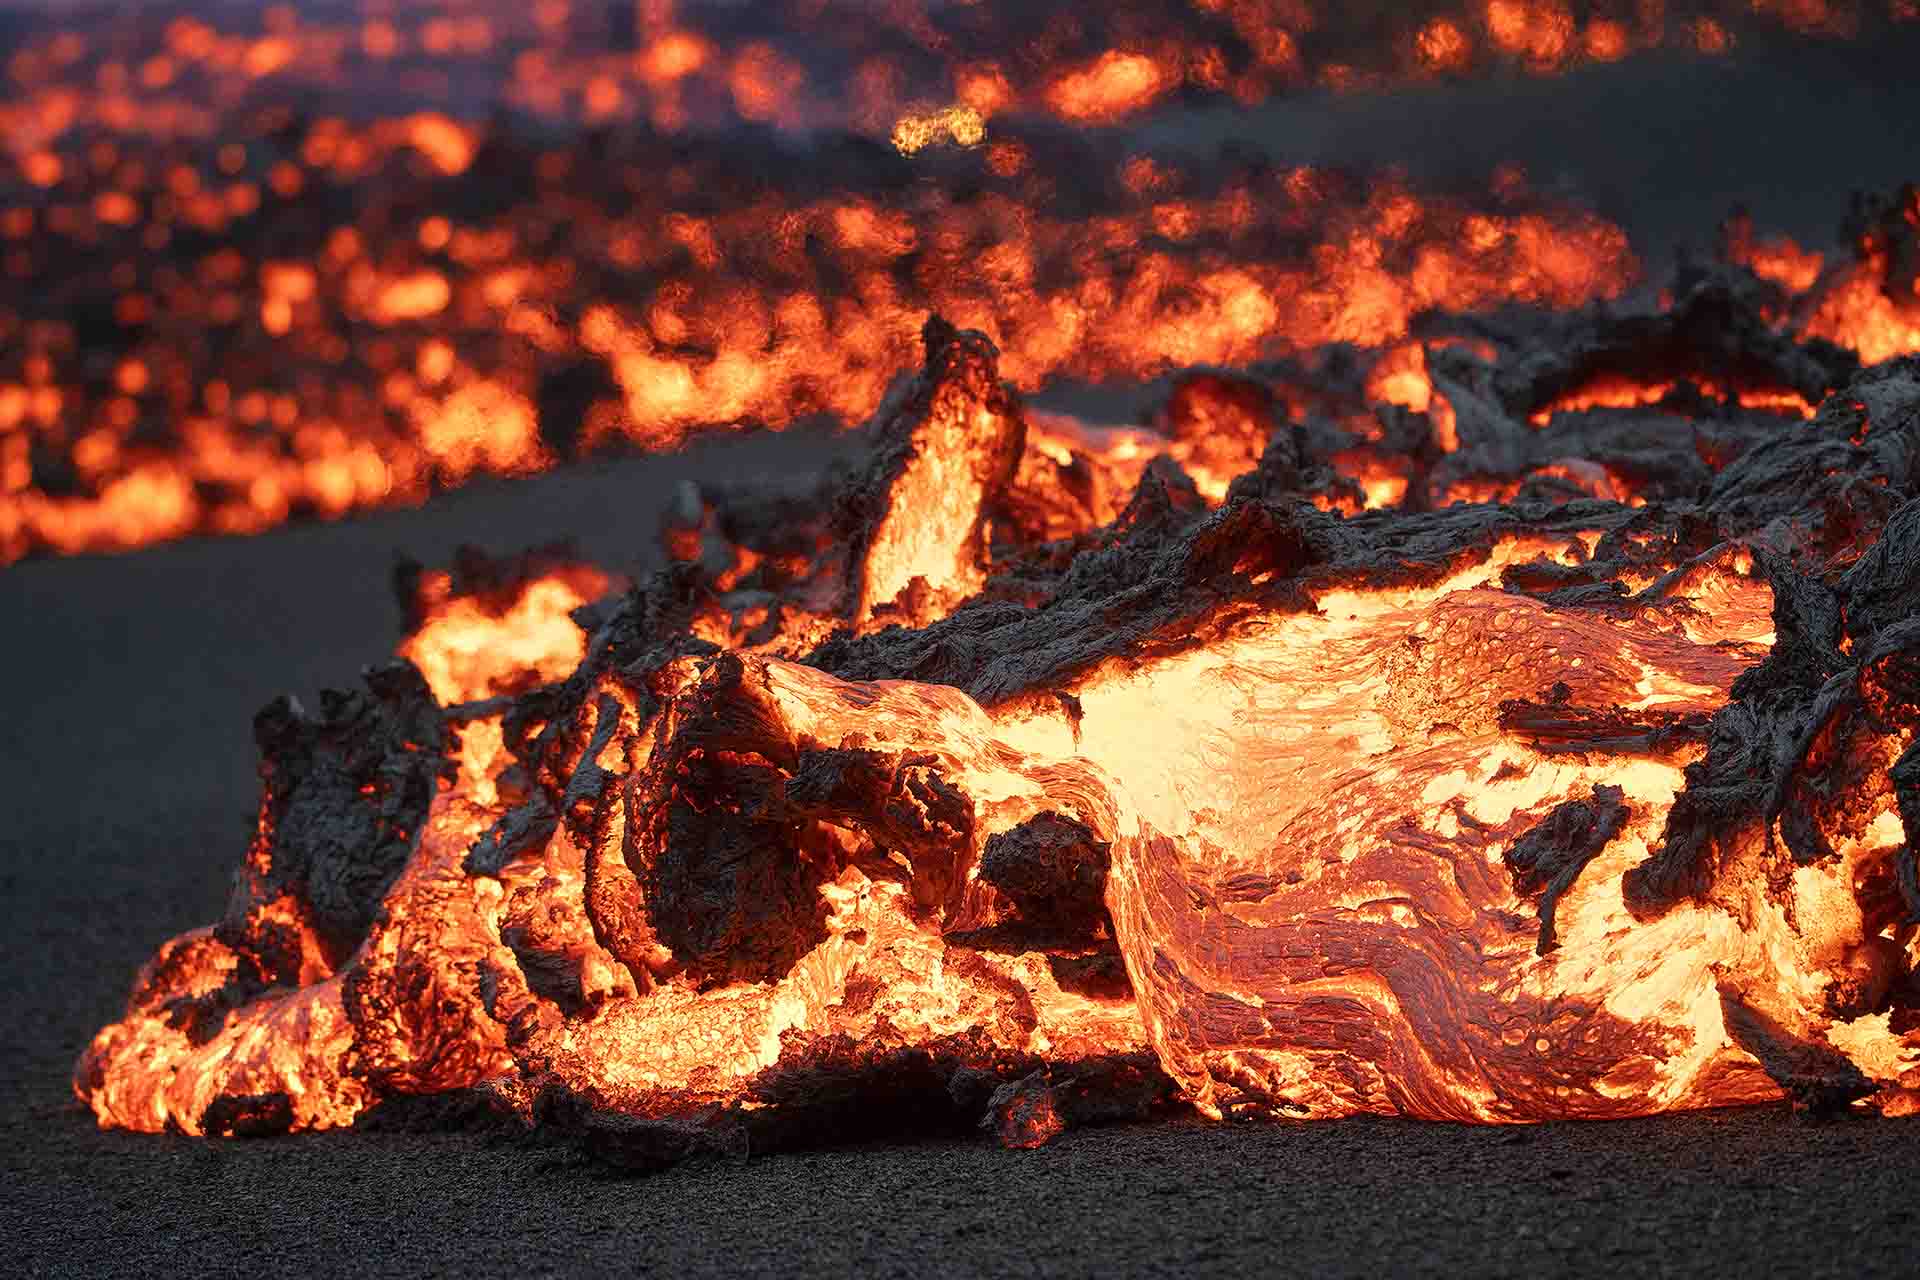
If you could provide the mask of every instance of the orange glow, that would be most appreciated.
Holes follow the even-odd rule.
[[[440,570],[424,576],[420,589],[424,620],[397,651],[420,669],[437,699],[447,704],[481,700],[525,686],[529,679],[552,683],[571,673],[585,655],[586,637],[568,614],[604,594],[611,581],[596,570],[582,567],[552,574],[522,585],[507,603],[450,594],[451,577]]]
[[[1034,38],[1015,13],[980,12],[964,33],[936,19],[921,0],[888,6],[889,21],[876,24],[844,0],[832,0],[767,15],[758,38],[743,39],[735,22],[648,2],[634,5],[634,45],[616,50],[566,6],[548,2],[451,13],[416,6],[364,17],[303,12],[299,22],[250,23],[238,13],[178,19],[137,48],[54,27],[10,60],[24,94],[6,136],[54,137],[70,124],[91,123],[176,137],[205,134],[250,93],[284,88],[331,89],[406,75],[406,58],[424,56],[437,63],[433,78],[406,81],[409,91],[438,102],[424,114],[449,121],[472,109],[477,85],[486,108],[497,102],[570,123],[643,120],[670,131],[732,117],[798,127],[845,125],[885,133],[897,113],[862,110],[864,76],[809,87],[798,64],[778,52],[794,36],[845,53],[850,64],[886,68],[924,88],[951,84],[957,99],[988,117],[1018,107],[1050,111],[1069,121],[1107,121],[1143,110],[1183,83],[1248,104],[1305,83],[1350,90],[1389,85],[1401,76],[1458,73],[1497,59],[1534,75],[1556,74],[1586,61],[1610,61],[1670,41],[1718,54],[1732,47],[1740,29],[1770,29],[1829,39],[1858,36],[1864,7],[1830,0],[1693,0],[1637,5],[1635,22],[1603,10],[1578,26],[1565,0],[1449,0],[1419,7],[1401,32],[1383,32],[1381,14],[1318,0],[1240,0],[1236,3],[1124,0]],[[52,156],[32,162],[36,182],[52,186],[59,171]],[[1896,21],[1912,20],[1913,0],[1887,0],[1880,8]],[[463,151],[452,141],[423,146],[440,164]]]
[[[1396,404],[1420,413],[1427,412],[1433,400],[1433,388],[1426,369],[1425,347],[1417,343],[1403,343],[1384,351],[1368,375],[1367,392],[1369,399],[1376,403]]]
[[[755,121],[773,121],[789,110],[792,100],[804,84],[804,73],[800,67],[780,55],[770,44],[756,43],[745,46],[735,60],[728,81],[735,107],[743,118]]]
[[[1049,86],[1044,97],[1052,110],[1066,119],[1082,123],[1109,123],[1144,109],[1173,87],[1175,80],[1153,57],[1143,53],[1110,50],[1085,67],[1063,74]]]
[[[1384,88],[1401,79],[1510,70],[1543,75],[1671,44],[1723,52],[1751,29],[1846,38],[1862,8],[1823,0],[1640,6],[1631,18],[1557,0],[1465,0],[1392,18],[1307,0],[1192,4],[1129,0],[1040,33],[974,5],[972,35],[952,30],[915,3],[889,6],[887,22],[812,22],[852,71],[815,84],[784,42],[785,10],[751,41],[707,14],[649,2],[633,9],[631,45],[614,50],[565,4],[443,12],[433,6],[251,23],[228,11],[174,20],[121,46],[52,18],[9,55],[0,134],[17,195],[0,208],[0,261],[22,302],[0,312],[0,394],[23,397],[8,427],[29,433],[0,486],[0,563],[40,551],[113,550],[194,531],[254,531],[300,515],[425,500],[436,488],[494,470],[514,475],[598,446],[673,447],[696,432],[831,416],[851,425],[873,414],[929,312],[990,333],[1015,384],[1139,380],[1194,363],[1237,365],[1341,342],[1393,349],[1421,313],[1522,304],[1572,308],[1625,290],[1636,264],[1617,228],[1525,198],[1500,179],[1484,201],[1459,202],[1308,169],[1212,184],[1158,157],[1066,213],[1049,128],[1109,125],[1183,103],[1253,103],[1304,84]],[[730,155],[638,141],[745,120],[788,131],[851,130],[970,175],[945,197],[838,188],[736,197]],[[1887,245],[1825,256],[1769,239],[1745,250],[1752,269],[1794,296],[1780,323],[1876,360],[1920,348],[1920,325]],[[587,367],[613,384],[544,437],[525,418],[545,375],[560,367]],[[556,137],[587,124],[610,126],[624,150],[590,174]],[[500,168],[507,208],[464,207],[483,154]],[[379,116],[362,88],[402,86],[407,105]],[[1416,375],[1375,389],[1383,402],[1419,404]],[[114,330],[98,354],[77,342],[81,315]],[[405,190],[404,210],[366,201],[379,190]],[[138,392],[120,381],[130,361],[148,375]],[[1097,149],[1103,171],[1136,169]]]
[[[1574,25],[1570,11],[1557,0],[1485,0],[1484,19],[1489,36],[1501,50],[1542,68],[1553,68],[1564,64],[1572,48]]]
[[[1849,258],[1830,263],[1821,253],[1804,250],[1787,237],[1755,240],[1747,223],[1732,223],[1725,247],[1726,254],[1792,295],[1790,326],[1803,337],[1823,338],[1854,351],[1866,365],[1920,352],[1920,298],[1909,268],[1901,275],[1899,239],[1920,235],[1920,191],[1910,184],[1880,205],[1877,220],[1863,230]]]
[[[1672,382],[1644,382],[1617,375],[1605,375],[1557,398],[1530,417],[1535,426],[1545,425],[1554,414],[1597,408],[1637,408],[1657,405],[1675,391],[1677,384]],[[1786,389],[1740,389],[1734,393],[1734,402],[1745,408],[1776,411],[1805,419],[1812,419],[1817,407],[1798,394]],[[1724,398],[1725,392],[1709,380],[1699,380],[1693,384],[1701,393],[1710,397]]]
[[[1590,23],[1584,33],[1584,43],[1587,56],[1597,62],[1612,62],[1627,56],[1631,51],[1631,39],[1625,24],[1604,20],[1597,20]]]
[[[405,321],[423,319],[437,314],[446,308],[451,296],[451,289],[445,277],[430,271],[420,271],[376,285],[376,292],[368,307],[370,316],[378,323],[391,325]]]
[[[1012,102],[1015,95],[1011,84],[996,65],[963,66],[955,75],[955,93],[961,103],[972,108],[985,119],[1007,108]]]
[[[441,402],[415,402],[416,427],[421,444],[443,475],[454,483],[481,470],[499,474],[543,469],[549,462],[540,443],[533,406],[515,392],[492,382],[474,382],[461,387]]]
[[[644,56],[647,73],[651,78],[663,81],[675,81],[693,74],[706,65],[710,52],[708,44],[696,34],[685,31],[675,31],[667,34],[649,46]]]
[[[1807,336],[1827,338],[1857,352],[1865,363],[1873,363],[1920,351],[1920,297],[1903,303],[1889,296],[1875,280],[1885,269],[1884,260],[1872,259],[1839,275],[1828,288],[1815,296],[1812,313],[1804,329]]]
[[[1825,265],[1824,256],[1816,251],[1801,250],[1792,240],[1782,237],[1750,245],[1736,260],[1744,261],[1760,277],[1771,281],[1794,293],[1807,293],[1814,287]]]
[[[1446,18],[1435,18],[1421,29],[1416,39],[1417,52],[1423,65],[1436,72],[1460,72],[1470,64],[1473,51],[1471,41],[1456,23]]]
[[[408,122],[408,137],[413,146],[432,160],[442,173],[450,175],[462,173],[471,164],[474,152],[474,143],[466,130],[451,119],[437,114],[427,113],[412,117]]]

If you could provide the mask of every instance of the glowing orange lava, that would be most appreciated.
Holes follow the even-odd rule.
[[[871,414],[929,312],[990,333],[1024,391],[1066,379],[1135,380],[1196,363],[1237,364],[1334,342],[1390,347],[1422,312],[1521,303],[1564,308],[1619,294],[1635,270],[1623,238],[1598,219],[1505,199],[1476,208],[1306,170],[1226,180],[1123,162],[1119,191],[1061,213],[1057,174],[1110,163],[1106,150],[1060,158],[1036,116],[1100,129],[1189,101],[1253,102],[1307,84],[1356,88],[1510,68],[1543,75],[1674,43],[1722,53],[1749,29],[1842,40],[1913,7],[1836,1],[1667,3],[1609,15],[1553,0],[1469,0],[1419,5],[1380,21],[1336,4],[1134,0],[1060,22],[1064,11],[890,4],[886,22],[841,21],[836,0],[809,19],[800,57],[784,9],[748,40],[706,11],[674,6],[472,5],[367,16],[283,6],[215,13],[158,5],[119,25],[49,19],[8,57],[0,103],[0,274],[16,287],[0,313],[0,557],[126,549],[196,531],[249,533],[292,518],[416,501],[482,473],[519,474],[617,443],[669,448],[696,431]],[[1794,295],[1793,332],[1829,338],[1875,362],[1920,346],[1920,325],[1884,233],[1843,264],[1772,241],[1747,248],[1745,260]],[[972,200],[879,196],[863,182],[748,190],[728,148],[676,142],[744,121],[793,131],[846,130],[890,140],[905,164],[960,165],[986,185]],[[514,112],[566,128],[614,128],[615,153],[592,163],[507,122]]]
[[[881,412],[869,457],[817,503],[683,512],[667,534],[678,566],[646,586],[583,608],[610,580],[550,552],[414,575],[404,657],[311,713],[286,699],[261,712],[262,817],[224,920],[166,943],[77,1066],[75,1088],[105,1125],[224,1134],[330,1127],[407,1098],[470,1088],[529,1124],[582,1125],[642,1165],[700,1145],[820,1140],[849,1089],[977,1115],[1010,1146],[1039,1145],[1068,1126],[1184,1102],[1205,1114],[1335,1116],[1367,1111],[1487,1123],[1627,1115],[1782,1098],[1825,1110],[1872,1096],[1899,1114],[1920,1086],[1901,866],[1920,715],[1905,569],[1920,521],[1906,466],[1920,383],[1906,364],[1866,372],[1808,422],[1763,414],[1708,494],[1718,527],[1608,455],[1544,459],[1507,499],[1594,473],[1610,491],[1547,504],[1330,515],[1356,448],[1297,421],[1263,384],[1207,373],[1177,384],[1156,427],[1118,442],[1063,420],[1029,422],[986,337],[930,321],[925,368]],[[1805,579],[1770,548],[1787,509],[1844,572]],[[1459,452],[1423,455],[1440,468],[1473,460],[1487,407],[1464,407]],[[1458,354],[1427,354],[1429,375],[1467,404]],[[1752,741],[1797,743],[1761,778]],[[1402,380],[1423,367],[1404,349],[1379,375]],[[1793,451],[1830,460],[1824,482]],[[1838,622],[1805,608],[1839,599]]]

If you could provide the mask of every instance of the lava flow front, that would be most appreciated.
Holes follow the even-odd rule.
[[[411,626],[395,661],[311,711],[285,699],[259,713],[260,822],[221,920],[164,944],[77,1066],[75,1088],[104,1125],[242,1135],[424,1116],[512,1119],[628,1166],[906,1129],[984,1124],[1011,1145],[1037,1145],[1065,1127],[1189,1106],[1213,1117],[1385,1114],[1488,1122],[1603,1117],[1788,1098],[1801,1108],[1911,1110],[1920,1096],[1920,874],[1920,362],[1846,336],[1844,315],[1793,298],[1860,289],[1911,315],[1912,193],[1867,209],[1859,262],[1782,285],[1788,251],[1737,236],[1722,264],[1684,269],[1657,309],[1535,314],[1524,324],[1448,321],[1368,362],[1327,361],[1177,378],[1154,422],[1122,432],[1027,410],[984,335],[928,319],[921,370],[897,383],[868,428],[866,459],[803,493],[688,487],[662,530],[672,568],[630,588],[556,550],[401,575]]]

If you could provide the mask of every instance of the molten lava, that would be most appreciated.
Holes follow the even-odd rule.
[[[1779,331],[1769,290],[1732,265],[1680,283],[1663,310],[1564,317],[1522,343],[1433,339],[1381,366],[1184,377],[1153,424],[1123,433],[1026,412],[987,336],[928,321],[923,370],[895,388],[869,428],[869,454],[808,497],[715,487],[684,493],[663,530],[673,567],[628,591],[554,552],[401,575],[411,623],[398,660],[311,712],[283,699],[256,719],[264,781],[259,826],[222,920],[165,944],[77,1066],[75,1088],[105,1125],[234,1134],[335,1126],[460,1099],[645,1168],[693,1153],[830,1141],[872,1127],[980,1124],[1021,1147],[1070,1127],[1188,1104],[1211,1116],[1399,1114],[1500,1123],[1790,1099],[1807,1108],[1911,1108],[1920,1091],[1919,883],[1912,843],[1920,829],[1920,362],[1860,368],[1850,352]],[[1693,388],[1611,406],[1578,390],[1624,377]],[[1760,387],[1801,396],[1811,420],[1745,402]],[[1447,503],[1477,485],[1500,501]]]
[[[1118,126],[1189,106],[1493,74],[1547,75],[1675,46],[1713,57],[1760,33],[1853,40],[1920,14],[1912,0],[1444,0],[1391,7],[1276,0],[758,6],[474,2],[426,6],[150,6],[118,26],[50,19],[13,43],[0,114],[0,562],[330,517],[624,448],[671,449],[701,431],[863,421],[865,455],[803,492],[687,484],[663,519],[664,572],[632,585],[558,548],[399,572],[407,634],[361,690],[261,710],[258,823],[219,921],[164,943],[75,1068],[75,1090],[105,1126],[232,1136],[485,1113],[630,1166],[912,1128],[984,1127],[1010,1146],[1184,1105],[1214,1117],[1390,1114],[1494,1123],[1789,1099],[1807,1110],[1920,1108],[1920,194],[1859,199],[1833,253],[1725,226],[1718,261],[1685,265],[1655,306],[1624,302],[1640,268],[1621,228],[1503,174],[1476,196],[1236,157],[1170,157]],[[1135,385],[1164,377],[1160,407],[1126,424],[1030,409],[1021,396],[1071,380]]]

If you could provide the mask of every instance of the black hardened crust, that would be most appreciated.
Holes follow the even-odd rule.
[[[1773,588],[1776,643],[1710,720],[1577,704],[1565,686],[1528,691],[1499,705],[1500,728],[1544,751],[1630,758],[1705,740],[1658,842],[1625,880],[1627,907],[1643,919],[1712,893],[1739,838],[1758,829],[1789,863],[1827,858],[1829,819],[1890,786],[1910,839],[1884,903],[1888,918],[1920,919],[1920,745],[1878,779],[1850,776],[1848,742],[1920,724],[1920,358],[1859,370],[1847,352],[1785,338],[1761,316],[1773,295],[1742,268],[1685,271],[1670,309],[1455,326],[1495,345],[1493,363],[1458,349],[1436,355],[1432,377],[1455,409],[1459,451],[1439,453],[1426,414],[1380,410],[1385,437],[1418,467],[1401,506],[1346,517],[1313,503],[1349,485],[1331,455],[1356,444],[1326,415],[1290,423],[1257,383],[1209,372],[1265,430],[1256,465],[1210,510],[1171,458],[1150,467],[1117,521],[1064,542],[1035,541],[1020,513],[1004,449],[987,468],[991,571],[979,595],[928,626],[834,631],[794,658],[839,677],[950,684],[987,707],[1050,697],[1101,662],[1165,657],[1212,642],[1248,618],[1307,609],[1328,588],[1434,585],[1511,534],[1599,533],[1585,561],[1520,563],[1503,574],[1504,589],[1566,611],[1688,611],[1672,584],[1741,550]],[[604,945],[621,954],[623,929],[672,950],[682,971],[711,984],[775,976],[822,936],[815,870],[792,842],[796,816],[970,825],[971,809],[934,771],[845,749],[752,766],[697,753],[675,765],[689,772],[659,813],[630,814],[629,866],[603,861],[588,903]],[[220,934],[249,963],[228,988],[170,1014],[213,1031],[227,1006],[294,979],[262,905],[289,894],[303,901],[340,957],[364,937],[419,834],[466,708],[438,709],[416,671],[400,662],[366,672],[367,693],[329,694],[316,716],[282,700],[259,715],[265,822]],[[1088,1120],[1146,1115],[1171,1095],[1150,1058],[1050,1067],[959,1038],[884,1053],[826,1037],[784,1055],[743,1090],[755,1104],[658,1121],[601,1113],[589,1099],[556,1095],[514,1099],[512,1108],[620,1167],[652,1168],[696,1152],[801,1145],[857,1133],[988,1126],[1018,1132],[1038,1110]],[[620,713],[603,682],[617,683],[646,717],[663,706],[657,674],[676,658],[738,663],[689,630],[696,610],[778,602],[791,563],[775,555],[760,574],[722,586],[696,557],[580,613],[592,636],[575,675],[507,702],[508,809],[466,860],[468,875],[490,875],[566,823],[585,844],[619,798],[614,775],[596,763]],[[1018,908],[977,946],[1048,949],[1064,984],[1114,982],[1104,846],[1073,820],[1049,813],[988,841],[981,870]],[[868,465],[833,479],[818,501],[718,490],[701,495],[734,545],[778,550],[834,543],[855,553],[881,517],[893,479],[914,462],[914,442],[882,420]],[[1556,808],[1505,854],[1517,891],[1538,901],[1541,952],[1555,946],[1554,906],[1625,819],[1620,789],[1602,785]],[[1831,1106],[1871,1087],[1835,1055],[1798,1043],[1725,991],[1729,1029],[1797,1099]],[[956,376],[1018,424],[1020,405],[998,381],[991,343],[935,320],[927,327],[928,367],[891,402],[921,405]],[[1666,405],[1560,413],[1542,429],[1527,417],[1557,396],[1609,371],[1677,382]],[[751,698],[713,680],[702,732],[675,734],[675,744],[765,743]],[[1545,465],[1572,457],[1599,462],[1630,479],[1644,506],[1570,495]],[[1710,397],[1692,383],[1784,385],[1821,407],[1807,423]],[[257,1134],[287,1127],[285,1098],[221,1098],[207,1113],[209,1131]],[[504,933],[535,990],[563,991],[542,977],[548,939],[523,924]],[[1472,476],[1512,485],[1509,502],[1436,506],[1447,483]],[[488,1109],[446,1099],[377,1105],[366,1122],[394,1124],[407,1108],[469,1118]],[[685,810],[706,770],[744,803],[723,815]],[[466,558],[454,589],[498,593],[513,573]],[[612,901],[618,876],[644,880],[648,906],[629,920]],[[1903,1021],[1920,1005],[1903,989],[1873,994]],[[952,890],[916,867],[915,895]],[[1348,392],[1337,360],[1324,373],[1332,397]],[[923,834],[904,825],[888,837],[908,847]],[[953,831],[929,829],[928,848],[950,846]]]

